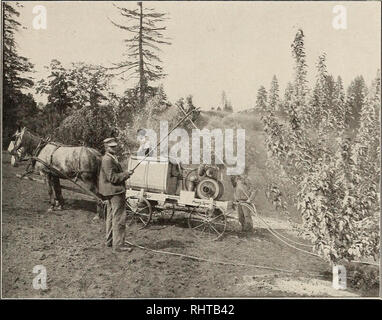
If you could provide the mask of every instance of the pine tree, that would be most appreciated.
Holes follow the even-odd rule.
[[[274,75],[272,79],[269,94],[269,108],[273,111],[278,111],[279,109],[280,102],[279,93],[279,86],[278,81],[276,77],[276,75]]]
[[[258,89],[256,101],[256,105],[255,109],[259,110],[260,111],[265,111],[268,109],[267,104],[267,92],[264,86],[260,86],[260,88]]]
[[[227,97],[225,91],[223,90],[221,94],[221,108],[225,109],[224,108],[227,102]]]
[[[17,20],[19,13],[16,7],[21,5],[8,2],[2,2],[3,14],[3,126],[3,141],[4,145],[8,145],[12,134],[15,132],[17,127],[23,119],[18,119],[18,112],[23,108],[22,101],[25,101],[22,91],[24,89],[31,88],[33,85],[33,81],[31,77],[25,76],[29,73],[33,71],[33,66],[28,59],[22,56],[18,53],[17,44],[15,38],[15,33],[19,31],[22,26]]]
[[[156,12],[152,9],[143,7],[142,2],[138,2],[138,9],[131,10],[126,8],[116,6],[120,13],[126,20],[126,24],[119,24],[111,21],[113,25],[128,32],[131,36],[125,40],[128,52],[126,60],[115,65],[112,69],[117,70],[119,75],[122,74],[130,78],[138,78],[139,98],[140,106],[144,107],[147,96],[152,95],[155,88],[150,86],[150,82],[154,82],[162,79],[165,75],[161,66],[161,60],[158,55],[159,45],[169,45],[168,39],[163,36],[163,32],[167,28],[164,26],[158,26],[158,24],[163,23],[167,18],[165,13],[160,13]]]
[[[233,112],[233,110],[231,102],[227,99],[227,95],[226,95],[225,91],[222,91],[221,100],[222,111],[223,110],[227,112]]]

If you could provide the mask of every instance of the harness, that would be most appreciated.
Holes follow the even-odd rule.
[[[53,142],[50,141],[50,138],[45,139],[41,138],[36,148],[33,150],[32,155],[26,168],[24,174],[20,177],[22,178],[27,175],[33,173],[36,162],[36,159],[43,148],[49,144],[56,146],[50,156],[49,162],[49,166],[53,166],[53,157],[55,152],[61,147],[78,147],[76,146],[68,145],[64,145],[59,143]],[[75,175],[74,180],[76,182],[81,173],[87,172],[91,172],[92,171],[81,170],[81,156],[84,151],[85,146],[81,146],[78,162],[78,165],[75,171]]]
[[[40,141],[34,151],[33,149],[32,155],[26,168],[24,174],[20,177],[22,178],[27,175],[33,172],[34,170],[35,165],[36,161],[35,159],[44,147],[49,143],[49,139],[46,139],[40,138]]]
[[[53,160],[53,156],[56,151],[62,146],[58,145],[57,145],[53,144],[55,145],[55,149],[53,151],[50,156],[50,165],[52,165]]]
[[[78,165],[75,171],[75,175],[74,179],[75,183],[78,179],[81,173],[87,172],[91,172],[92,171],[81,170],[81,156],[85,148],[83,145],[80,150],[80,152],[78,160]],[[51,154],[50,157],[50,166],[54,165],[53,164],[53,156],[56,151],[61,147],[75,147],[73,146],[68,146],[55,143],[49,143],[52,144],[56,147],[55,148]]]
[[[74,181],[76,182],[79,176],[82,172],[86,172],[85,171],[81,171],[81,154],[83,153],[84,147],[81,147],[79,156],[78,165],[77,171],[75,176]]]

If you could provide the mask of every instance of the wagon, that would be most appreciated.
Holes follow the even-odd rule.
[[[223,185],[218,178],[218,167],[201,165],[199,168],[185,169],[178,163],[167,158],[145,157],[130,157],[128,164],[129,170],[140,163],[133,174],[126,182],[126,200],[127,226],[137,225],[139,229],[147,227],[154,218],[162,216],[165,211],[170,213],[170,219],[176,212],[186,214],[188,226],[195,236],[215,240],[220,239],[226,230],[227,218],[233,210],[233,201],[219,201],[224,191]]]

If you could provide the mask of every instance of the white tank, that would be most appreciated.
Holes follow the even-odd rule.
[[[146,157],[135,170],[133,175],[126,181],[126,187],[138,190],[143,189],[149,192],[165,193],[174,195],[177,190],[177,185],[179,173],[177,165],[173,164],[166,158]],[[130,157],[128,164],[128,170],[132,169],[145,157]]]

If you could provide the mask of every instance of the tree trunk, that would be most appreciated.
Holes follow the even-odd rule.
[[[144,107],[145,89],[144,67],[143,62],[144,64],[143,57],[143,41],[142,37],[143,31],[143,13],[142,2],[137,2],[140,7],[140,18],[139,39],[139,77],[140,97],[140,105],[142,109]]]

